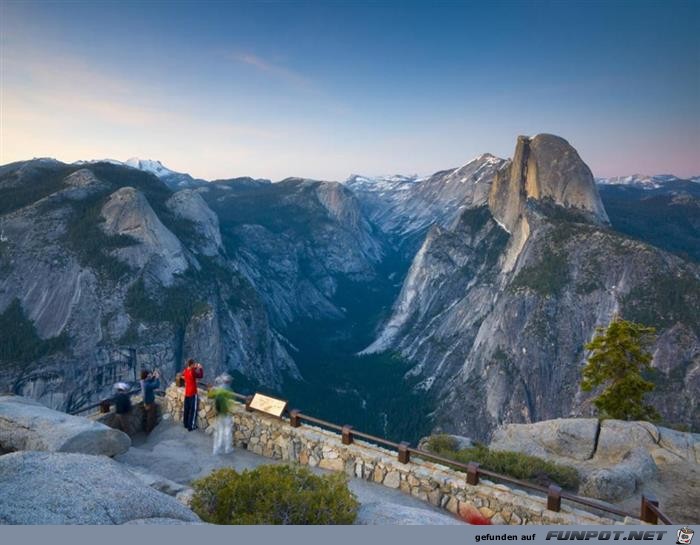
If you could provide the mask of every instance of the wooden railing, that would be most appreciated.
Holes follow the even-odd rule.
[[[113,403],[113,397],[107,398],[100,401],[80,408],[72,411],[68,414],[74,415],[78,415],[99,409],[98,413],[106,413],[110,411],[111,406]],[[141,393],[141,388],[139,387],[126,392],[130,398]],[[164,391],[156,389],[155,394],[161,397],[164,395]]]
[[[464,463],[441,456],[428,451],[412,447],[408,442],[396,442],[357,430],[350,425],[340,425],[302,413],[297,409],[287,409],[285,413],[291,426],[298,429],[305,421],[340,433],[342,444],[351,445],[356,437],[397,451],[397,458],[400,463],[409,463],[412,455],[452,467],[466,473],[466,483],[470,485],[478,485],[481,476],[545,495],[547,500],[547,509],[556,512],[560,512],[562,499],[592,509],[621,517],[638,518],[644,522],[655,524],[660,523],[670,525],[675,524],[658,508],[659,502],[652,496],[642,495],[640,515],[630,513],[607,504],[564,491],[554,483],[546,487],[518,479],[482,468],[475,462]],[[80,409],[70,414],[78,414],[99,407],[102,412],[108,412],[111,400],[107,399]],[[254,396],[233,393],[233,397],[243,403],[248,412],[258,411],[249,406]],[[130,396],[141,392],[139,388],[128,392]],[[211,388],[209,384],[199,383],[204,388]]]
[[[545,495],[547,500],[547,509],[556,512],[560,512],[562,499],[597,511],[622,517],[638,518],[644,522],[655,524],[675,524],[658,508],[658,501],[652,496],[642,495],[640,513],[636,514],[628,512],[605,503],[564,491],[554,483],[547,487],[518,479],[482,468],[475,462],[464,463],[441,456],[428,451],[412,447],[408,442],[395,442],[354,429],[351,425],[340,425],[302,413],[297,409],[286,410],[291,427],[301,427],[302,422],[308,422],[340,433],[343,444],[348,445],[353,443],[354,438],[361,438],[371,442],[397,451],[397,458],[400,463],[409,463],[412,455],[452,467],[465,473],[467,484],[478,485],[481,476]],[[255,411],[249,405],[253,397],[240,394],[234,394],[236,398],[244,402],[248,411]]]

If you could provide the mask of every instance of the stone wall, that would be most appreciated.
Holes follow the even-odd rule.
[[[234,403],[231,410],[234,426],[234,446],[271,458],[295,462],[313,467],[344,472],[348,475],[382,484],[390,488],[397,489],[463,517],[476,509],[494,524],[614,524],[619,522],[574,508],[564,501],[560,512],[546,510],[546,499],[500,484],[481,479],[478,485],[467,485],[464,473],[413,456],[408,464],[398,462],[397,453],[357,439],[351,445],[343,445],[339,434],[303,423],[301,427],[293,428],[286,419],[280,419],[255,412],[247,412],[242,404]],[[182,419],[184,389],[172,385],[166,392],[164,408],[174,419]],[[200,390],[200,400],[197,425],[208,433],[212,433],[215,411],[204,390]],[[636,520],[627,522],[640,524]]]

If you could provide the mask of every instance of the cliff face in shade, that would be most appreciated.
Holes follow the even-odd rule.
[[[207,381],[223,371],[236,372],[256,384],[278,389],[286,378],[301,379],[282,328],[302,315],[333,319],[346,312],[333,299],[338,281],[370,282],[374,277],[374,267],[383,251],[353,194],[341,184],[293,179],[277,184],[229,181],[176,191],[150,173],[112,163],[68,165],[52,160],[35,160],[0,167],[0,320],[0,389],[36,398],[51,407],[71,410],[109,394],[116,380],[135,380],[141,368],[158,368],[166,381],[171,379],[190,354],[205,363]]]

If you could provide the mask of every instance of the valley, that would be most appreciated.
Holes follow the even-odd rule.
[[[224,371],[233,373],[237,391],[260,391],[283,397],[304,412],[398,441],[412,441],[439,429],[486,441],[498,424],[591,415],[590,398],[578,389],[584,346],[597,325],[606,324],[615,313],[658,327],[653,366],[657,389],[652,398],[667,424],[700,430],[700,325],[699,206],[698,182],[675,179],[596,180],[574,148],[557,136],[519,137],[512,160],[484,154],[462,166],[426,176],[352,177],[342,183],[290,178],[277,182],[248,178],[207,181],[171,171],[156,161],[84,161],[74,165],[43,158],[0,167],[0,336],[0,389],[32,397],[61,410],[73,410],[108,395],[115,380],[134,380],[141,367],[158,368],[169,381],[190,354],[206,364],[206,381]]]

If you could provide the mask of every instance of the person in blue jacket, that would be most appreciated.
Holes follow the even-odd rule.
[[[141,375],[141,385],[143,398],[144,412],[144,431],[149,434],[155,426],[157,417],[157,407],[155,401],[155,392],[160,386],[159,374],[157,370],[150,374],[147,370],[142,370]]]

